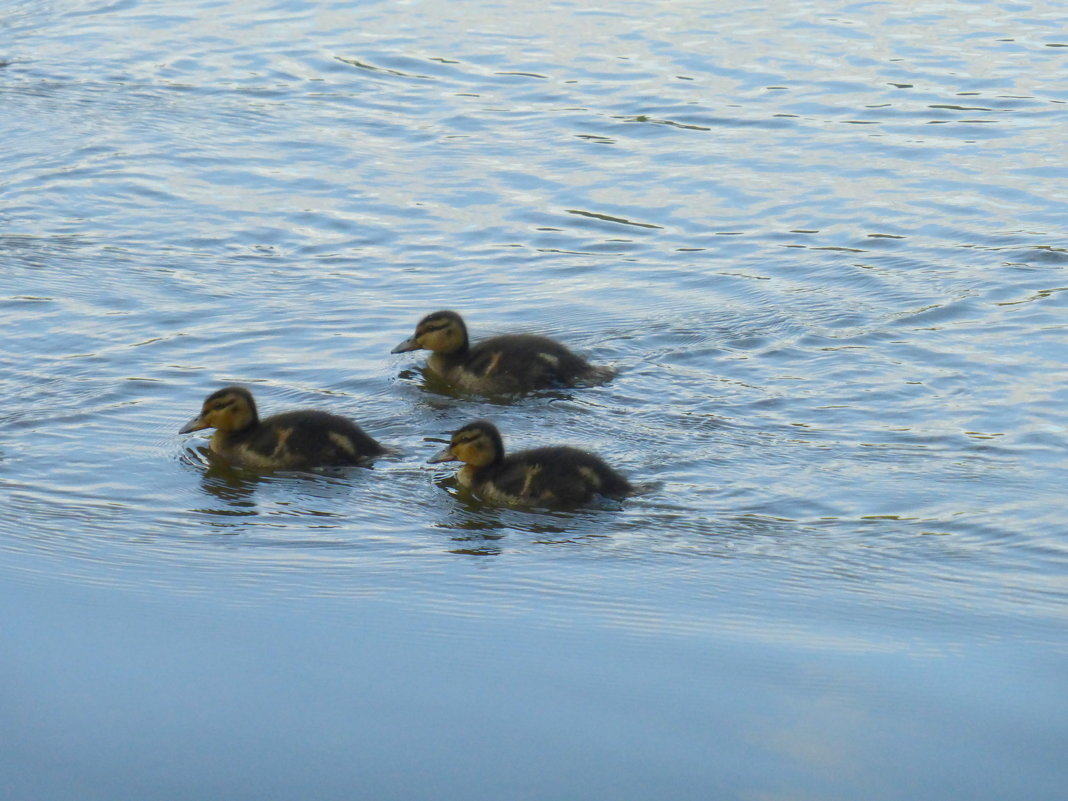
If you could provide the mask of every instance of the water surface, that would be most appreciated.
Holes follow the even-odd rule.
[[[1,56],[0,299],[5,344],[0,372],[0,586],[5,614],[0,711],[11,737],[0,763],[16,798],[415,798],[1060,799],[1065,785],[1068,564],[1063,518],[1068,430],[1066,185],[1061,132],[1068,93],[1063,12],[1049,4],[802,4],[773,8],[636,0],[602,8],[560,1],[540,10],[509,3],[8,2]],[[560,512],[494,509],[457,494],[447,466],[424,464],[449,431],[478,416],[496,420],[513,448],[560,442],[592,449],[653,490],[615,506]],[[347,415],[400,452],[370,468],[266,475],[208,467],[201,438],[175,432],[225,382],[249,385],[266,413],[307,404]],[[423,380],[420,356],[388,354],[425,312],[460,309],[476,337],[516,330],[550,334],[620,373],[610,384],[503,401],[439,392]]]

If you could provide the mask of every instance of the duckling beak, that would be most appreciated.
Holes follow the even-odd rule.
[[[456,461],[457,457],[452,453],[451,445],[442,449],[427,460],[427,463],[437,463],[449,461]]]
[[[210,427],[202,422],[202,417],[198,416],[190,420],[177,433],[184,434]]]
[[[390,351],[393,354],[407,352],[422,349],[415,336],[413,335],[399,344]]]

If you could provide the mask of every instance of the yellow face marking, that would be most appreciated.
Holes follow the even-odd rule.
[[[493,447],[488,437],[483,432],[465,432],[454,437],[450,445],[450,451],[455,458],[469,465],[482,466],[492,463],[494,457]]]
[[[197,425],[201,428],[214,428],[218,431],[233,431],[247,426],[251,420],[251,410],[243,397],[235,394],[228,394],[204,403]]]
[[[451,319],[445,320],[433,320],[423,325],[417,330],[415,338],[421,348],[436,352],[448,353],[459,349],[463,343],[463,334],[457,322]]]

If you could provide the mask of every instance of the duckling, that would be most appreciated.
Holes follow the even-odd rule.
[[[465,464],[456,475],[460,485],[476,492],[486,500],[507,504],[533,506],[573,506],[589,502],[596,494],[619,499],[633,492],[632,485],[598,456],[575,448],[564,446],[543,447],[519,452],[506,456],[499,430],[487,420],[477,420],[452,433],[449,445],[429,459],[429,463],[460,461]]]
[[[516,394],[536,389],[602,383],[615,375],[611,368],[592,365],[560,343],[546,337],[526,334],[512,334],[496,336],[470,345],[466,326],[461,316],[453,311],[443,310],[427,315],[419,322],[413,335],[396,346],[390,353],[400,353],[423,349],[432,351],[427,363],[430,369],[461,390],[489,394]]]
[[[216,429],[209,444],[212,451],[238,465],[261,469],[299,469],[317,466],[358,464],[388,451],[349,419],[322,411],[308,409],[285,412],[260,420],[252,394],[244,387],[230,386],[214,392],[205,399],[199,416],[190,421],[178,431],[182,434],[208,428]]]

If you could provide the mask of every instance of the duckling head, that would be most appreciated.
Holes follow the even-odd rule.
[[[453,311],[443,310],[427,315],[419,322],[413,335],[393,348],[391,353],[400,353],[422,349],[426,349],[436,353],[451,354],[465,351],[468,346],[468,336],[465,324],[460,315]]]
[[[250,392],[242,387],[232,386],[217,391],[208,396],[203,403],[200,415],[190,421],[179,430],[182,434],[203,429],[212,428],[222,432],[239,431],[258,422],[257,408]]]
[[[459,461],[474,467],[482,467],[495,463],[503,458],[504,450],[501,436],[497,428],[491,423],[485,420],[479,420],[468,424],[454,432],[451,436],[449,445],[429,459],[427,463],[434,463],[450,461]]]

